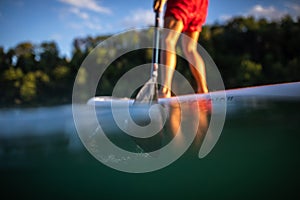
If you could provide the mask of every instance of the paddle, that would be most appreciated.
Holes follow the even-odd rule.
[[[154,46],[152,58],[152,64],[151,69],[150,78],[144,85],[140,90],[137,95],[134,103],[146,103],[150,104],[157,103],[158,99],[158,86],[157,82],[158,70],[158,63],[159,43],[159,30],[160,12],[156,10],[155,15],[155,20],[154,39]]]

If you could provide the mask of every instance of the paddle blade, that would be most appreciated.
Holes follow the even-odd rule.
[[[137,95],[134,103],[145,103],[150,104],[157,103],[158,101],[158,92],[157,77],[154,76],[145,83],[145,84],[141,89]]]

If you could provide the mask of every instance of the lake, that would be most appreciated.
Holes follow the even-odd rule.
[[[71,105],[66,105],[54,107],[26,109],[0,109],[0,162],[1,194],[8,199],[18,198],[23,199],[132,199],[238,199],[284,199],[300,197],[299,193],[300,177],[300,101],[276,101],[258,102],[237,110],[227,115],[223,131],[217,143],[213,149],[206,157],[199,159],[196,151],[190,148],[177,160],[167,167],[153,172],[136,174],[121,172],[110,168],[104,165],[96,159],[85,149],[78,136],[73,121]]]

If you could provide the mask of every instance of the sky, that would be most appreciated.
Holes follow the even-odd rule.
[[[72,49],[72,41],[76,38],[109,34],[117,34],[135,28],[142,28],[154,24],[154,15],[152,9],[153,0],[12,0],[0,0],[0,44],[6,51],[10,48],[14,48],[18,44],[24,42],[30,42],[34,44],[38,44],[45,42],[55,41],[58,45],[61,55],[70,57]],[[264,17],[270,20],[276,20],[287,14],[295,18],[300,15],[300,4],[299,0],[210,0],[208,14],[206,24],[223,23],[235,16],[245,16]]]

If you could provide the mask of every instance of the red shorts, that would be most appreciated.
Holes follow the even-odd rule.
[[[165,18],[171,16],[178,20],[182,21],[184,26],[182,32],[190,32],[199,31],[199,33],[202,29],[202,26],[205,22],[207,14],[208,6],[208,0],[168,0],[167,2],[167,6],[165,14]]]

